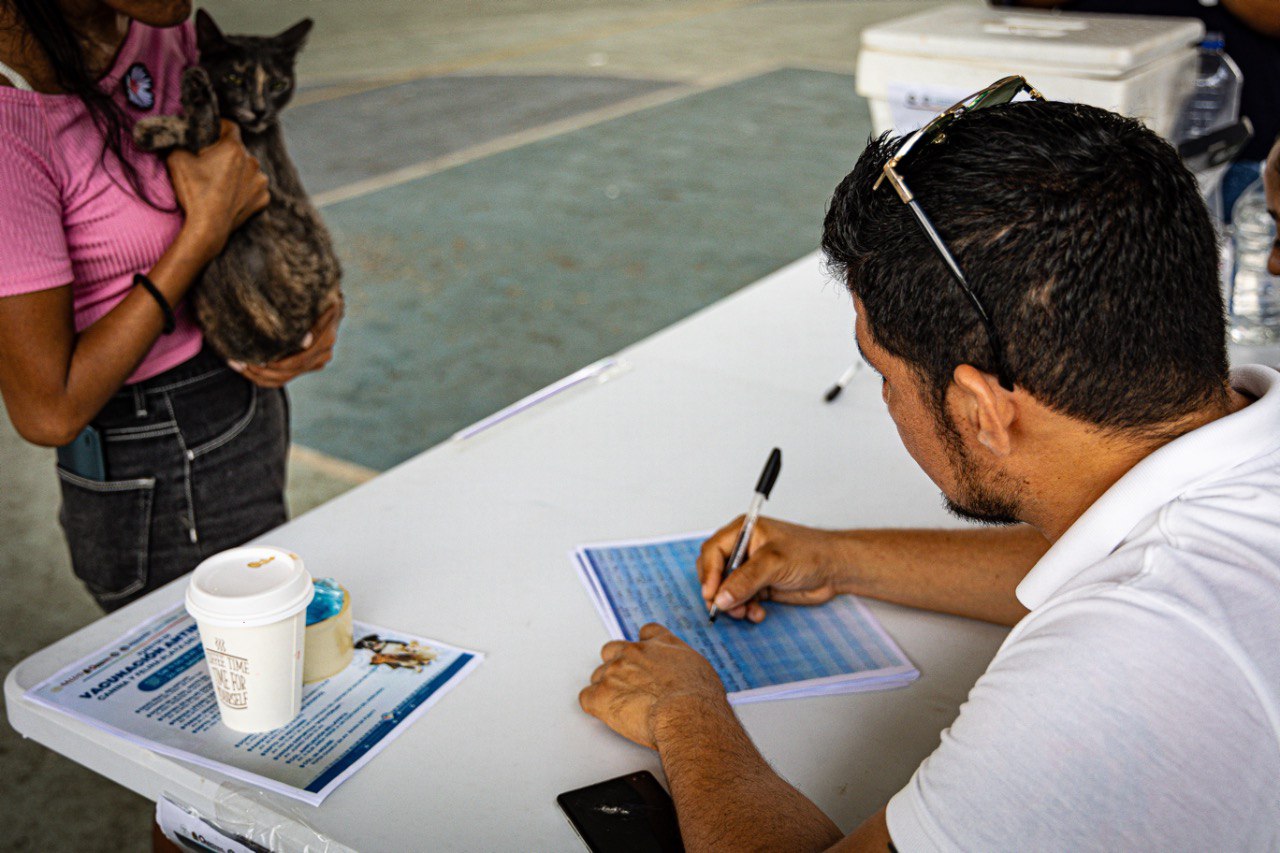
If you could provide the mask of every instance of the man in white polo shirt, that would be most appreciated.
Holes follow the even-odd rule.
[[[825,222],[823,249],[854,297],[858,347],[883,380],[883,397],[906,447],[958,514],[997,526],[955,531],[885,530],[820,531],[766,518],[756,527],[744,566],[722,582],[721,571],[741,522],[732,522],[705,543],[698,567],[705,597],[733,617],[762,621],[773,602],[816,605],[848,592],[1014,626],[937,749],[881,811],[846,837],[817,807],[772,771],[738,724],[710,665],[663,627],[647,625],[638,643],[609,642],[580,703],[619,733],[660,752],[688,849],[1001,850],[1280,850],[1280,373],[1257,365],[1228,372],[1214,233],[1194,182],[1168,145],[1134,121],[1078,104],[1027,102],[969,110],[918,139],[874,141],[836,191]]]

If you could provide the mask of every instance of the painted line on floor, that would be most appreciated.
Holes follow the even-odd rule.
[[[479,68],[489,64],[523,58],[539,53],[583,43],[644,30],[744,7],[759,4],[761,0],[720,0],[689,9],[670,12],[627,24],[600,28],[570,35],[551,37],[507,48],[490,51],[459,59],[427,64],[355,82],[337,83],[313,90],[298,92],[293,99],[294,104],[308,104],[322,102],[408,82],[426,77],[446,75]]]
[[[320,208],[357,198],[406,183],[499,153],[663,105],[776,70],[779,66],[770,64],[703,79],[691,84],[681,84],[542,125],[503,136],[441,156],[416,163],[315,194],[311,199]]]
[[[334,457],[304,446],[293,444],[290,448],[290,462],[299,464],[351,485],[359,485],[376,477],[380,472],[352,462]]]
[[[809,60],[810,59],[792,61],[785,64],[786,69],[834,74],[851,77],[855,77],[857,53],[848,61],[832,61],[828,62]]]

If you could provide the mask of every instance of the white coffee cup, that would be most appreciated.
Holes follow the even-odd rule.
[[[231,549],[206,559],[193,571],[186,595],[186,609],[196,620],[223,723],[233,730],[247,733],[269,731],[289,723],[299,713],[302,690],[305,612],[315,592],[312,580],[298,555],[276,548],[260,546]]]

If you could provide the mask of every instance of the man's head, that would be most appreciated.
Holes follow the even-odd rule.
[[[859,307],[859,344],[887,380],[886,398],[908,448],[958,510],[995,521],[1017,518],[1023,486],[998,464],[1012,436],[1002,433],[1001,420],[1015,415],[1019,398],[1083,429],[1144,441],[1167,434],[1177,422],[1225,398],[1228,371],[1215,236],[1195,181],[1166,142],[1136,122],[1096,108],[1056,102],[1026,102],[974,111],[950,126],[942,140],[914,151],[898,169],[954,254],[998,332],[1016,391],[999,389],[989,343],[974,307],[951,277],[909,210],[888,186],[872,187],[899,140],[874,140],[833,195],[822,242],[832,268],[847,284]],[[991,429],[976,427],[980,408]]]

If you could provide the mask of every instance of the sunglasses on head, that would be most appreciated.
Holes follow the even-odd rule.
[[[1014,384],[1004,356],[1004,349],[985,308],[968,283],[953,255],[911,192],[900,171],[911,152],[943,139],[945,130],[967,113],[986,107],[1009,103],[1024,91],[1035,100],[1045,100],[1022,76],[1010,76],[1001,79],[941,112],[925,125],[907,137],[885,165],[873,188],[878,189],[885,180],[912,211],[929,241],[941,257],[951,274],[975,308],[988,337],[1000,386],[1013,391]]]

